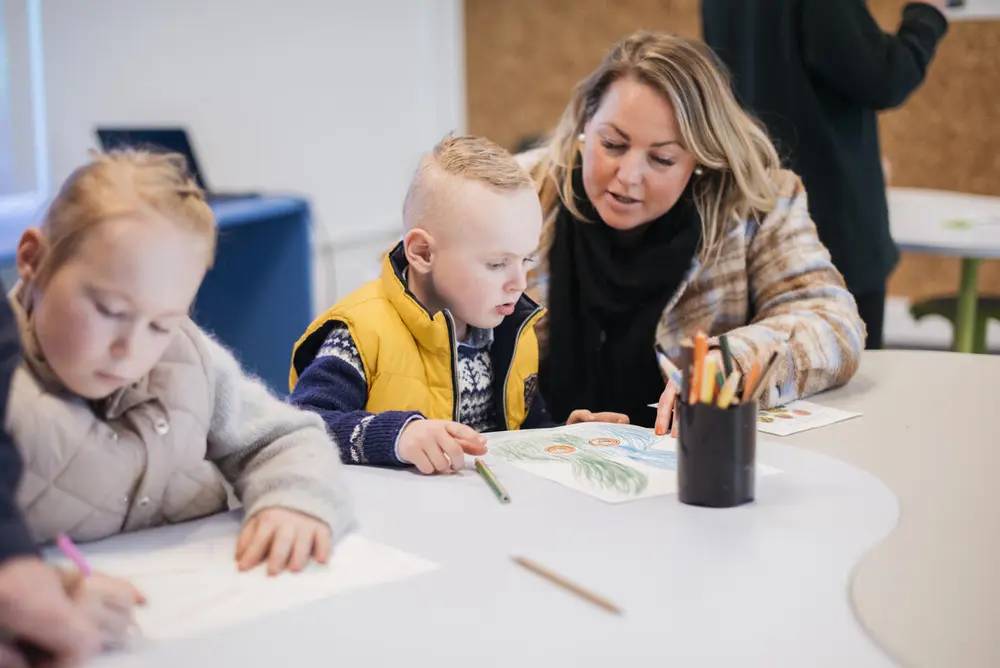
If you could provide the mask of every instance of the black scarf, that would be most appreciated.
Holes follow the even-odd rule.
[[[591,222],[578,220],[564,205],[557,214],[552,248],[549,253],[548,324],[548,352],[540,367],[540,388],[554,419],[563,422],[574,408],[626,413],[634,424],[652,426],[656,412],[647,405],[657,400],[664,387],[654,352],[655,330],[666,304],[678,289],[692,265],[701,240],[700,218],[693,201],[690,184],[673,208],[641,230],[622,233],[605,225],[584,193],[581,169],[576,167],[572,176],[579,210]]]

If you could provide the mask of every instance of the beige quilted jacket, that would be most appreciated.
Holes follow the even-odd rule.
[[[25,461],[25,473],[17,500],[37,541],[46,542],[62,531],[77,541],[95,540],[123,532],[180,522],[228,509],[226,479],[246,508],[245,518],[266,507],[281,506],[321,518],[338,536],[352,525],[351,512],[343,495],[337,446],[329,440],[320,417],[283,404],[255,380],[246,377],[230,354],[189,320],[182,326],[160,362],[147,377],[100,402],[89,402],[69,394],[44,362],[16,287],[9,300],[19,322],[24,358],[12,381],[6,424]]]

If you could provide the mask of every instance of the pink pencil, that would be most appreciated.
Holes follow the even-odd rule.
[[[56,538],[56,544],[66,557],[74,563],[83,576],[87,577],[92,574],[92,570],[89,564],[83,555],[68,536],[64,534],[59,534]]]

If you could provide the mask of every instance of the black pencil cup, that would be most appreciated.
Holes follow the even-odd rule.
[[[736,506],[753,501],[755,492],[755,462],[758,407],[755,400],[721,409],[714,404],[678,402],[679,434],[677,456],[678,498],[684,504],[723,508]]]

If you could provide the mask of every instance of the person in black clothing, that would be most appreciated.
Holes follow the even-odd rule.
[[[800,174],[809,193],[809,207],[820,236],[857,301],[860,314],[868,329],[867,348],[882,348],[886,280],[900,258],[890,233],[876,112],[899,106],[922,82],[937,45],[947,30],[947,21],[942,12],[945,0],[923,0],[906,5],[896,34],[887,34],[878,27],[862,0],[702,0],[703,37],[732,72],[737,95],[765,125],[790,169]]]
[[[57,571],[41,560],[15,501],[15,494],[22,471],[22,460],[6,430],[0,429],[0,666],[20,666],[28,664],[32,656],[25,656],[26,642],[50,655],[54,665],[71,665],[81,662],[101,649],[101,635],[97,627],[79,606],[72,602]],[[0,298],[0,418],[5,424],[7,397],[11,379],[19,360],[19,335],[13,314],[5,298]]]

